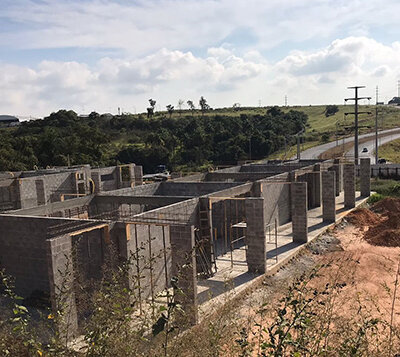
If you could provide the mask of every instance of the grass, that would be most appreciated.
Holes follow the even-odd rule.
[[[372,194],[368,200],[368,204],[372,204],[381,200],[387,197],[400,197],[400,181],[392,180],[375,178],[371,180],[371,190],[377,193]]]
[[[392,141],[383,145],[379,148],[379,156],[393,163],[400,163],[400,139],[399,139]]]
[[[308,125],[306,129],[306,142],[304,145],[304,149],[323,144],[321,139],[324,134],[329,137],[329,141],[335,141],[336,123],[338,124],[339,138],[352,135],[352,127],[354,124],[354,115],[345,116],[344,112],[349,112],[353,111],[353,106],[349,105],[339,105],[339,111],[334,115],[329,117],[325,117],[325,105],[319,106],[299,106],[291,107],[284,110],[290,110],[290,109],[302,111],[309,116]],[[380,130],[398,127],[400,123],[400,110],[396,108],[384,106],[378,106],[378,126]],[[360,126],[359,133],[362,134],[370,132],[374,130],[375,122],[375,106],[364,105],[359,108],[360,111],[370,111],[372,114],[362,114],[359,118],[359,124]],[[283,159],[285,155],[283,150],[270,155],[269,159]],[[295,156],[296,152],[296,146],[291,146],[287,158]],[[381,156],[386,158],[382,152]],[[400,140],[398,146],[400,149]],[[399,154],[398,160],[400,160]]]

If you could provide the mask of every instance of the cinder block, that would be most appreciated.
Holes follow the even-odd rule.
[[[336,218],[336,204],[335,200],[336,186],[335,184],[336,172],[330,171],[323,171],[322,174],[322,213],[324,222],[335,222]]]
[[[294,242],[305,243],[308,241],[308,231],[307,208],[307,183],[303,182],[291,182],[292,208],[292,222],[293,240]]]
[[[266,269],[266,247],[264,213],[264,198],[249,198],[245,200],[246,221],[247,225],[246,232],[246,239],[248,247],[246,259],[249,271],[255,273],[265,273]]]
[[[353,164],[347,163],[349,164],[344,164],[343,169],[343,175],[344,197],[344,204],[346,208],[351,208],[355,207],[355,165]]]
[[[198,320],[197,283],[197,276],[195,252],[195,244],[194,225],[183,225],[181,226],[170,226],[171,257],[172,261],[172,275],[178,277],[178,287],[183,291],[177,298],[182,305],[188,319],[191,324],[196,324]]]
[[[371,167],[370,158],[361,158],[360,161],[360,186],[361,196],[366,197],[370,196],[370,187]]]

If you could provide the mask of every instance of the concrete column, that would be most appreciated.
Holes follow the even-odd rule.
[[[335,193],[336,192],[335,185],[335,181],[336,173],[332,171],[323,171],[322,174],[322,213],[324,222],[335,222],[336,218],[336,205],[335,198],[336,200]]]
[[[342,163],[341,165],[339,159],[335,159],[334,162],[334,166],[331,167],[327,170],[335,172],[335,180],[336,184],[335,193],[336,196],[339,196],[341,191],[343,190],[343,176]]]
[[[314,183],[315,187],[314,191],[315,195],[314,204],[315,202],[315,207],[320,207],[321,205],[321,172],[320,174],[321,169],[321,165],[319,164],[315,164],[314,167],[313,171],[315,172],[314,175]]]
[[[334,159],[334,163],[337,168],[335,171],[336,173],[336,180],[335,178],[336,186],[336,191],[337,195],[344,190],[343,189],[343,164],[341,164],[341,160],[339,159]]]
[[[245,202],[245,209],[247,226],[246,231],[247,253],[246,257],[249,271],[255,273],[265,273],[266,269],[266,240],[264,216],[264,198],[248,198]]]
[[[143,183],[143,173],[142,166],[139,166],[135,165],[133,169],[134,169],[134,172],[135,186],[144,184]]]
[[[292,210],[292,224],[293,238],[293,242],[304,243],[308,242],[308,233],[307,210],[307,184],[302,182],[295,182],[291,184]]]
[[[94,183],[94,187],[95,189],[94,193],[100,193],[102,191],[101,188],[101,176],[99,171],[95,171],[91,173],[91,179],[92,179]]]
[[[361,158],[360,161],[360,186],[361,196],[366,197],[370,196],[370,185],[371,169],[370,158]]]
[[[192,325],[198,322],[197,282],[197,275],[195,251],[195,241],[194,226],[190,225],[182,225],[178,226],[170,226],[171,257],[172,259],[172,275],[178,278],[177,287],[181,289],[182,293],[178,295],[176,299],[181,303],[185,312],[185,323]]]
[[[343,170],[344,186],[344,204],[346,208],[351,208],[355,207],[355,165],[353,164],[344,164]]]

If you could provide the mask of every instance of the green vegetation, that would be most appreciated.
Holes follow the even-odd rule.
[[[72,165],[88,163],[94,166],[99,166],[133,162],[144,167],[144,172],[151,172],[158,164],[166,164],[171,170],[194,170],[211,165],[226,164],[236,164],[237,160],[261,159],[278,150],[307,124],[307,116],[299,111],[291,110],[286,113],[275,107],[252,114],[239,112],[235,116],[225,115],[216,111],[212,115],[204,99],[201,112],[191,115],[180,115],[171,110],[167,113],[155,113],[150,110],[151,115],[132,115],[110,116],[93,113],[87,118],[79,118],[75,112],[62,110],[42,120],[26,122],[17,128],[1,128],[0,145],[0,171],[11,170],[25,170],[37,167]]]
[[[400,197],[400,182],[395,180],[380,179],[376,178],[371,180],[371,191],[377,192],[369,196],[368,203],[371,204],[377,202],[387,197]]]
[[[383,145],[379,148],[379,157],[384,158],[392,163],[400,163],[400,139],[399,139],[392,141]]]
[[[355,108],[351,105],[337,105],[334,111],[338,109],[333,115],[326,116],[328,106],[311,106],[293,107],[290,109],[302,110],[309,118],[306,130],[304,148],[309,148],[327,142],[336,140],[336,129],[339,138],[353,135],[354,115],[345,115],[346,112],[352,112]],[[400,110],[396,108],[385,106],[378,106],[379,114],[379,129],[388,129],[400,126]],[[359,111],[370,111],[372,114],[363,114],[359,116],[360,134],[369,132],[374,129],[375,121],[375,106],[369,105],[361,105]],[[273,155],[274,158],[283,158],[286,154],[282,151]],[[293,156],[296,150],[295,148],[290,148],[290,151],[293,155],[286,155],[287,158]]]
[[[327,117],[331,116],[335,114],[339,111],[339,107],[336,105],[327,105],[325,111],[325,116]]]
[[[201,109],[197,109],[192,101],[188,101],[189,110],[182,110],[183,100],[179,103],[177,111],[172,105],[167,106],[167,111],[155,112],[155,100],[150,100],[147,114],[125,114],[118,116],[92,114],[87,118],[78,118],[75,112],[62,110],[42,120],[22,123],[21,127],[0,129],[0,171],[9,170],[27,170],[36,167],[88,163],[101,166],[132,162],[143,165],[145,172],[151,172],[159,164],[166,164],[170,170],[178,170],[185,171],[206,169],[211,166],[222,164],[235,164],[239,160],[271,158],[289,158],[296,154],[293,135],[306,126],[306,131],[302,148],[304,149],[335,139],[336,125],[340,136],[351,135],[352,116],[345,117],[344,112],[353,110],[351,106],[333,106],[329,111],[330,115],[326,117],[328,106],[309,106],[285,108],[255,108],[241,107],[238,102],[231,108],[211,109],[203,97]],[[400,121],[400,110],[392,107],[380,106],[380,127],[388,128],[397,127]],[[370,131],[374,123],[374,115],[362,115],[360,121],[360,133]],[[373,106],[362,106],[360,109],[373,111]]]

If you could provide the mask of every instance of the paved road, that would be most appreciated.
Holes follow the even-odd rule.
[[[366,157],[371,159],[371,163],[375,163],[375,157],[374,153],[375,147],[375,139],[372,140],[359,145],[360,152],[359,157],[362,158]],[[380,138],[378,138],[378,146],[380,146],[393,140],[400,139],[400,133],[396,133]],[[352,150],[347,151],[345,155],[347,157],[354,157],[354,148],[353,146]],[[363,148],[367,148],[368,152],[364,153],[362,152]],[[382,157],[381,154],[380,157]]]
[[[301,153],[301,159],[318,159],[319,155],[328,150],[336,146],[336,141],[332,142],[313,147],[302,152]],[[396,128],[392,129],[384,130],[377,132],[380,134],[388,134],[396,132],[399,134],[400,128]],[[395,136],[394,134],[387,137],[387,138],[383,138],[379,139],[380,141],[379,146],[389,141],[394,140]],[[369,133],[367,134],[359,135],[359,139],[371,137],[374,137],[375,133]],[[349,137],[344,139],[344,143],[354,142],[354,137]],[[361,151],[369,142],[367,142],[359,145]],[[343,139],[340,139],[339,142],[341,144],[343,143]],[[371,141],[373,146],[374,141],[373,138]],[[384,139],[388,139],[387,141],[383,141]],[[391,136],[394,139],[389,139]],[[353,150],[353,156],[354,154],[354,148]]]

